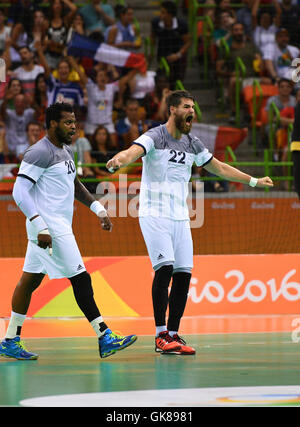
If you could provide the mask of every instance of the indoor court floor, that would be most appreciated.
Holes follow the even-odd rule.
[[[299,345],[296,316],[238,316],[228,317],[208,316],[196,318],[184,318],[182,328],[187,342],[198,350],[194,356],[165,355],[154,353],[154,339],[149,330],[153,319],[108,319],[108,323],[114,331],[118,330],[122,333],[137,333],[138,339],[132,346],[105,359],[99,359],[97,341],[89,331],[89,326],[84,319],[30,319],[24,325],[24,340],[28,349],[39,354],[38,361],[17,361],[0,357],[0,406],[85,407],[164,407],[237,406],[291,406],[300,405],[300,382]],[[5,327],[2,320],[2,334]],[[144,329],[147,335],[141,333]]]

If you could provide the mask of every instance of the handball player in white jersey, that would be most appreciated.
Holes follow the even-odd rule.
[[[14,200],[26,217],[26,226],[28,238],[28,243],[22,275],[13,295],[12,302],[12,312],[5,338],[0,344],[0,355],[20,359],[37,359],[38,355],[27,351],[20,339],[21,329],[27,313],[33,291],[39,286],[46,273],[50,279],[67,277],[71,282],[76,302],[93,328],[98,337],[99,351],[101,357],[107,357],[133,343],[137,339],[135,335],[121,336],[114,333],[107,327],[94,300],[91,278],[86,270],[72,230],[72,222],[74,202],[74,197],[89,208],[98,216],[102,230],[112,231],[112,224],[105,209],[88,191],[76,177],[76,170],[72,152],[69,146],[76,131],[75,126],[76,121],[72,106],[66,103],[57,103],[50,106],[46,111],[46,123],[47,135],[27,149],[24,155],[14,187],[13,194]]]
[[[195,354],[195,349],[187,345],[183,338],[178,334],[181,319],[185,309],[193,264],[193,245],[189,221],[189,213],[186,200],[188,193],[188,183],[191,177],[191,171],[193,163],[224,179],[260,187],[273,187],[272,180],[268,177],[256,179],[218,160],[209,152],[198,138],[190,134],[195,113],[194,108],[194,99],[187,91],[174,91],[167,99],[169,118],[165,124],[151,129],[135,140],[129,149],[120,152],[107,162],[107,167],[111,172],[133,162],[142,156],[143,166],[139,204],[139,220],[141,229],[155,273],[152,288],[152,297],[156,330],[155,345],[155,350],[163,354],[172,353],[184,355],[190,355]],[[172,278],[171,294],[167,292]],[[166,316],[167,306],[170,312],[166,323]]]

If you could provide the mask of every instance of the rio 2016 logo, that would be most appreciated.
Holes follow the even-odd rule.
[[[0,58],[0,82],[6,82],[6,64],[4,59],[2,58]]]
[[[294,58],[291,64],[292,67],[295,67],[291,74],[292,80],[295,83],[299,83],[300,81],[300,58]]]

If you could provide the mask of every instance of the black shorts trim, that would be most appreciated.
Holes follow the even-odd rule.
[[[19,174],[16,176],[20,177],[25,178],[32,182],[32,183],[36,184],[36,181],[34,180],[30,177],[24,174]]]

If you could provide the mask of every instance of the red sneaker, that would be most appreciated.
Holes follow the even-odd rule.
[[[185,340],[177,334],[173,335],[173,340],[179,344],[180,344],[180,352],[176,351],[176,354],[190,355],[194,355],[196,353],[195,349],[189,346],[187,346]]]
[[[161,331],[157,337],[155,337],[155,350],[156,352],[165,353],[172,353],[177,352],[181,350],[181,344],[175,341],[168,333],[168,331],[163,331],[162,333]]]

